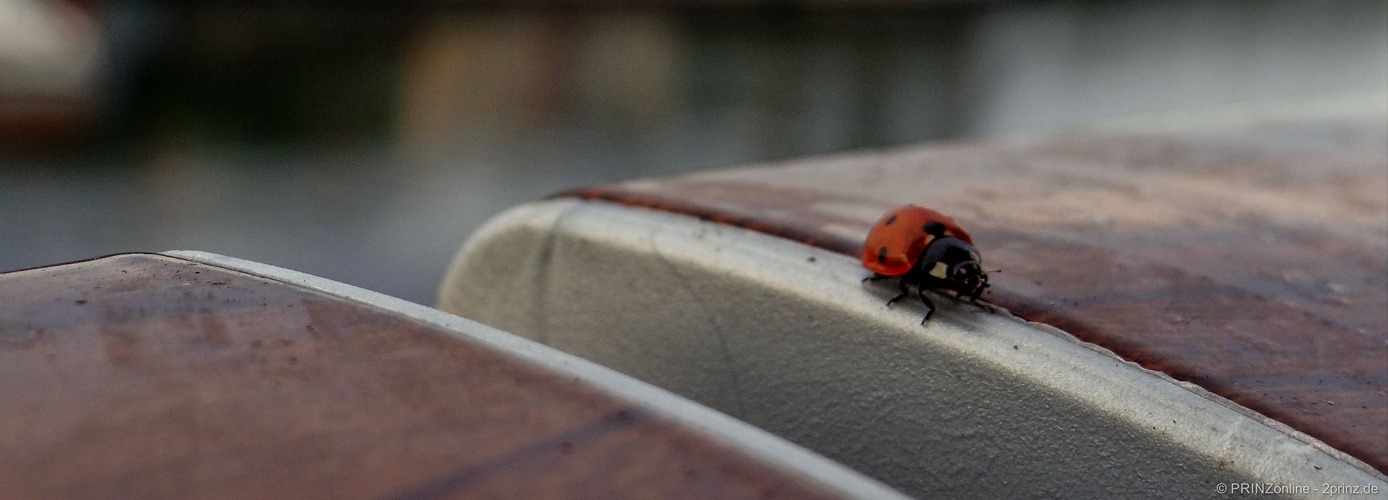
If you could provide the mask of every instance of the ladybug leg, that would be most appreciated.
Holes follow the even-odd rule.
[[[933,315],[936,311],[936,305],[925,295],[923,286],[917,289],[917,294],[921,301],[925,304],[928,309],[927,313],[920,323],[924,325]]]
[[[981,309],[985,309],[984,306],[978,303],[979,298],[987,287],[986,285],[977,288],[973,292],[970,297],[970,302]]]
[[[861,281],[864,283],[871,281],[877,281],[891,278],[892,277],[878,274],[873,274],[872,276],[868,276]]]
[[[894,303],[909,295],[909,286],[906,279],[902,279],[899,283],[899,289],[901,293],[888,301],[885,306],[890,306]]]

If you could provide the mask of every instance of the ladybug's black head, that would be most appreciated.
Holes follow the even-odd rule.
[[[946,286],[966,295],[976,298],[988,285],[988,277],[981,267],[981,258],[976,248],[961,239],[950,237],[938,237],[928,244],[918,263],[920,271],[943,282]]]

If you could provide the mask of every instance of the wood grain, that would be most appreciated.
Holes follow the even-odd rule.
[[[0,275],[0,450],[0,498],[836,498],[815,481],[771,465],[596,387],[417,321],[351,301],[241,273],[159,255],[125,255]]]
[[[1051,324],[1147,367],[1195,384],[1307,433],[1388,473],[1388,140],[1388,116],[1380,110],[1341,118],[1262,120],[1228,126],[1125,133],[1080,132],[1043,139],[958,144],[798,161],[580,189],[559,195],[620,203],[684,214],[780,236],[856,257],[872,223],[885,211],[905,203],[921,204],[951,215],[973,234],[987,269],[998,269],[986,299],[1026,318]]]

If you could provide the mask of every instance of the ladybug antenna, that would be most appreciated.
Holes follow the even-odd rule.
[[[1002,272],[1002,269],[997,269],[999,270],[985,271],[985,272],[989,274],[998,273]]]

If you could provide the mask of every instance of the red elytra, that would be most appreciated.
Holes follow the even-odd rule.
[[[925,230],[928,223],[935,222],[945,226],[944,235],[956,238],[972,244],[971,236],[951,218],[935,210],[914,205],[905,205],[886,213],[872,228],[865,242],[862,254],[862,265],[877,274],[884,276],[901,276],[910,271],[916,264],[926,246],[935,238]]]

